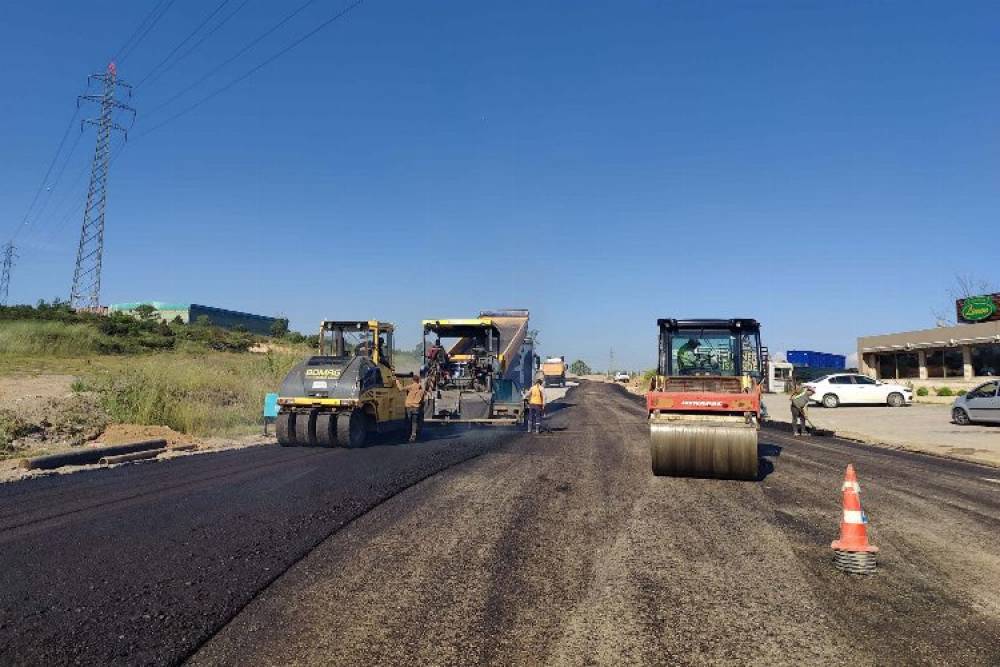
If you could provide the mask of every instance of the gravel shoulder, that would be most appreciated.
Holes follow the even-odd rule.
[[[985,468],[859,445],[832,438],[803,442],[772,429],[762,432],[762,449],[774,470],[760,483],[654,477],[650,473],[642,402],[609,384],[584,383],[552,409],[548,435],[526,436],[410,487],[333,535],[268,588],[190,660],[196,665],[257,664],[615,665],[624,664],[999,664],[1000,652],[1000,487]],[[843,469],[849,460],[858,466],[875,540],[881,548],[879,574],[869,579],[854,579],[833,569],[829,542],[836,536]]]
[[[960,426],[951,422],[950,405],[926,404],[916,404],[902,408],[891,408],[887,406],[842,406],[834,409],[812,406],[809,410],[809,418],[817,427],[834,431],[839,436],[871,444],[879,444],[1000,467],[1000,425],[978,425]],[[788,424],[791,420],[788,396],[781,394],[765,394],[764,401],[772,420]]]

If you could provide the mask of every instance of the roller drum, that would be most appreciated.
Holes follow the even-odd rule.
[[[716,425],[709,422],[654,422],[650,423],[652,466],[654,475],[709,477],[732,479],[756,480],[758,476],[757,430],[754,426],[729,423]]]

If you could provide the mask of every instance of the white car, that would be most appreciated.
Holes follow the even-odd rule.
[[[616,373],[614,377],[615,382],[621,382],[628,383],[630,380],[630,375],[626,372],[621,371]]]
[[[824,376],[814,381],[803,383],[803,386],[813,388],[812,400],[828,408],[835,408],[843,404],[874,404],[898,407],[911,404],[913,399],[913,389],[903,385],[878,381],[861,374],[844,373]]]
[[[987,422],[1000,423],[1000,381],[993,380],[979,386],[954,401],[952,408],[952,417],[955,424],[962,425],[967,425],[974,422]]]

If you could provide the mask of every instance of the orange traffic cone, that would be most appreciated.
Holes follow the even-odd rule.
[[[879,549],[869,543],[867,535],[867,516],[862,509],[857,489],[858,485],[853,466],[848,466],[843,487],[843,517],[840,526],[840,538],[830,544],[835,553],[835,564],[838,569],[855,574],[873,574],[876,567],[875,554]]]
[[[851,488],[857,493],[860,493],[860,489],[853,464],[848,464],[845,473],[845,479],[841,490]]]

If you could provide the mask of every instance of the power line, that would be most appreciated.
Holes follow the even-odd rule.
[[[199,32],[230,0],[222,0],[195,28],[182,40],[144,77],[134,86],[137,89],[155,73],[169,61],[171,57]]]
[[[119,51],[112,60],[122,63],[133,51],[159,21],[176,0],[161,0],[147,16],[126,43]],[[156,12],[162,5],[162,11]],[[148,21],[148,25],[143,30],[143,27]]]
[[[32,212],[39,197],[64,146],[70,130],[73,126],[79,112],[78,108],[74,112],[61,138],[56,151],[32,199],[30,204],[21,221],[10,237],[11,240],[15,239],[23,228]]]
[[[139,134],[137,138],[141,138],[145,136],[194,110],[219,95],[225,92],[298,46],[363,3],[366,0],[356,0],[343,10],[320,24],[265,60],[220,88],[207,95],[194,103]],[[311,4],[312,0],[306,4]]]
[[[216,32],[224,26],[231,19],[237,14],[248,4],[249,0],[244,0],[241,4],[223,18],[203,36],[195,42],[192,46],[154,75],[149,75],[139,83],[147,81],[154,81],[156,80],[196,50]]]
[[[29,235],[37,230],[38,226],[38,222],[42,219],[50,203],[52,202],[54,193],[57,189],[62,179],[63,175],[73,156],[80,142],[83,135],[82,131],[77,133],[76,137],[73,142],[54,178],[45,189],[46,194],[44,197],[40,206],[33,216],[33,220],[26,220],[23,226],[27,226]]]
[[[231,57],[218,65],[191,84],[184,88],[162,103],[147,112],[147,117],[167,106],[196,87],[239,58],[267,37],[272,34],[318,0],[308,0],[282,19],[276,24],[254,38]]]

